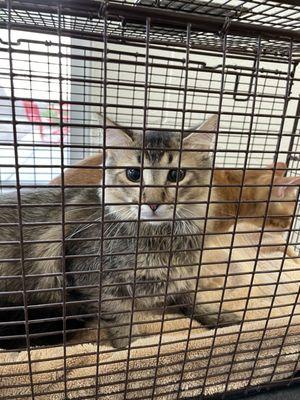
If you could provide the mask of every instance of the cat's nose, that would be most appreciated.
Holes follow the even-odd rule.
[[[149,206],[154,213],[157,209],[158,209],[159,205],[160,204],[149,204]]]

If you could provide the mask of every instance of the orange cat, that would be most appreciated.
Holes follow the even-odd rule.
[[[215,170],[213,181],[214,185],[225,185],[222,187],[215,187],[212,198],[216,201],[227,201],[229,204],[217,204],[213,209],[213,215],[217,217],[233,217],[233,220],[215,221],[214,231],[219,231],[226,230],[234,222],[236,217],[247,219],[249,223],[253,223],[261,227],[264,221],[264,217],[267,213],[266,224],[268,229],[273,228],[277,230],[285,229],[289,229],[295,210],[295,202],[297,198],[298,186],[300,183],[300,177],[285,177],[284,174],[287,167],[285,163],[281,162],[276,164],[275,174],[273,171],[274,166],[269,166],[265,169],[246,170],[243,178],[243,170],[235,169],[228,170],[220,169]],[[270,196],[270,185],[272,187]]]
[[[262,225],[267,208],[267,202],[269,198],[269,188],[272,182],[273,176],[273,165],[266,167],[266,169],[247,169],[243,180],[243,170],[239,169],[229,169],[215,168],[213,178],[213,185],[216,185],[212,192],[212,199],[216,202],[222,202],[213,205],[210,215],[220,219],[213,220],[211,225],[214,232],[227,231],[234,222],[236,217],[247,219],[248,221],[260,226]],[[269,203],[266,222],[266,227],[279,230],[284,229],[289,229],[294,212],[295,206],[295,202],[297,195],[295,185],[300,185],[300,177],[285,177],[286,164],[282,162],[278,162],[276,166],[271,194],[271,202]],[[64,182],[65,186],[71,185],[80,186],[98,185],[101,179],[101,168],[95,168],[101,164],[102,160],[101,154],[99,153],[81,160],[74,168],[67,169],[64,174]],[[61,183],[61,177],[59,176],[51,180],[50,184],[56,185]],[[242,195],[240,186],[242,185]]]

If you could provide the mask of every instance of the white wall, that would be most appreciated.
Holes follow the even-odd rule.
[[[260,61],[257,85],[255,78],[255,70],[250,71],[254,61],[238,59],[227,56],[225,63],[225,71],[247,73],[251,76],[241,76],[238,88],[238,100],[234,99],[232,94],[221,94],[222,68],[222,55],[209,55],[191,53],[188,72],[185,121],[186,128],[198,124],[212,112],[219,112],[220,97],[222,97],[220,129],[217,148],[217,163],[228,167],[239,166],[262,166],[271,163],[280,139],[280,152],[277,160],[285,160],[291,138],[287,136],[280,137],[286,90],[288,65],[264,61]],[[108,43],[107,74],[109,82],[107,86],[107,103],[116,107],[107,107],[107,114],[121,124],[138,126],[142,127],[143,111],[131,107],[144,105],[145,89],[145,48],[133,48]],[[170,50],[156,50],[150,47],[148,91],[148,106],[160,109],[147,111],[147,123],[150,127],[161,124],[161,120],[164,119],[164,126],[180,128],[182,123],[185,77],[185,54]],[[283,136],[291,133],[294,120],[296,110],[297,101],[290,101],[283,128]],[[224,92],[234,92],[236,76],[226,72],[224,79]],[[99,103],[103,102],[103,85],[91,87],[92,100]],[[103,65],[98,64],[98,69],[90,70],[94,78],[103,78]],[[299,81],[293,85],[292,95],[299,96]],[[141,88],[122,87],[121,83],[142,84]],[[154,89],[151,85],[168,85],[167,89]],[[251,95],[256,92],[256,99],[244,95],[250,90]],[[125,64],[137,60],[141,65],[137,66]],[[102,51],[93,51],[94,57],[102,56]],[[211,70],[204,70],[201,63],[205,63]],[[132,52],[132,56],[125,56],[124,51]],[[120,54],[113,54],[109,50],[116,50]],[[159,57],[169,58],[169,60],[160,60]],[[239,101],[240,97],[247,101]],[[97,144],[97,136],[93,142]],[[254,150],[260,152],[250,154]],[[296,78],[300,76],[297,70]],[[255,117],[250,116],[254,111]],[[251,150],[246,154],[247,149]]]

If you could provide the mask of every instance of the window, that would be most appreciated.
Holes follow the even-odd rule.
[[[0,49],[0,175],[1,186],[11,187],[16,184],[16,171],[15,164],[18,160],[20,181],[22,185],[33,184],[44,184],[60,173],[61,155],[61,131],[63,135],[63,144],[68,145],[70,141],[70,129],[68,125],[70,113],[69,109],[71,64],[69,54],[69,39],[64,38],[60,48],[56,37],[28,32],[12,32],[13,44],[11,48],[11,55],[14,78],[14,84],[12,89],[10,82],[10,53],[7,40],[7,30],[1,30]],[[15,126],[18,144],[17,151],[17,161],[15,155],[13,126]],[[70,159],[70,150],[67,146],[64,150],[65,164]],[[15,98],[15,117],[14,119],[11,95]],[[60,103],[62,106],[62,118],[60,117],[61,113]],[[61,48],[62,56],[58,54]]]

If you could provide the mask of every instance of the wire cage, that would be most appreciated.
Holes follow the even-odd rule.
[[[222,398],[297,382],[299,347],[299,215],[298,206],[299,170],[300,7],[297,1],[227,0],[117,0],[113,1],[73,0],[0,0],[0,177],[1,181],[0,250],[0,399],[144,399]]]

